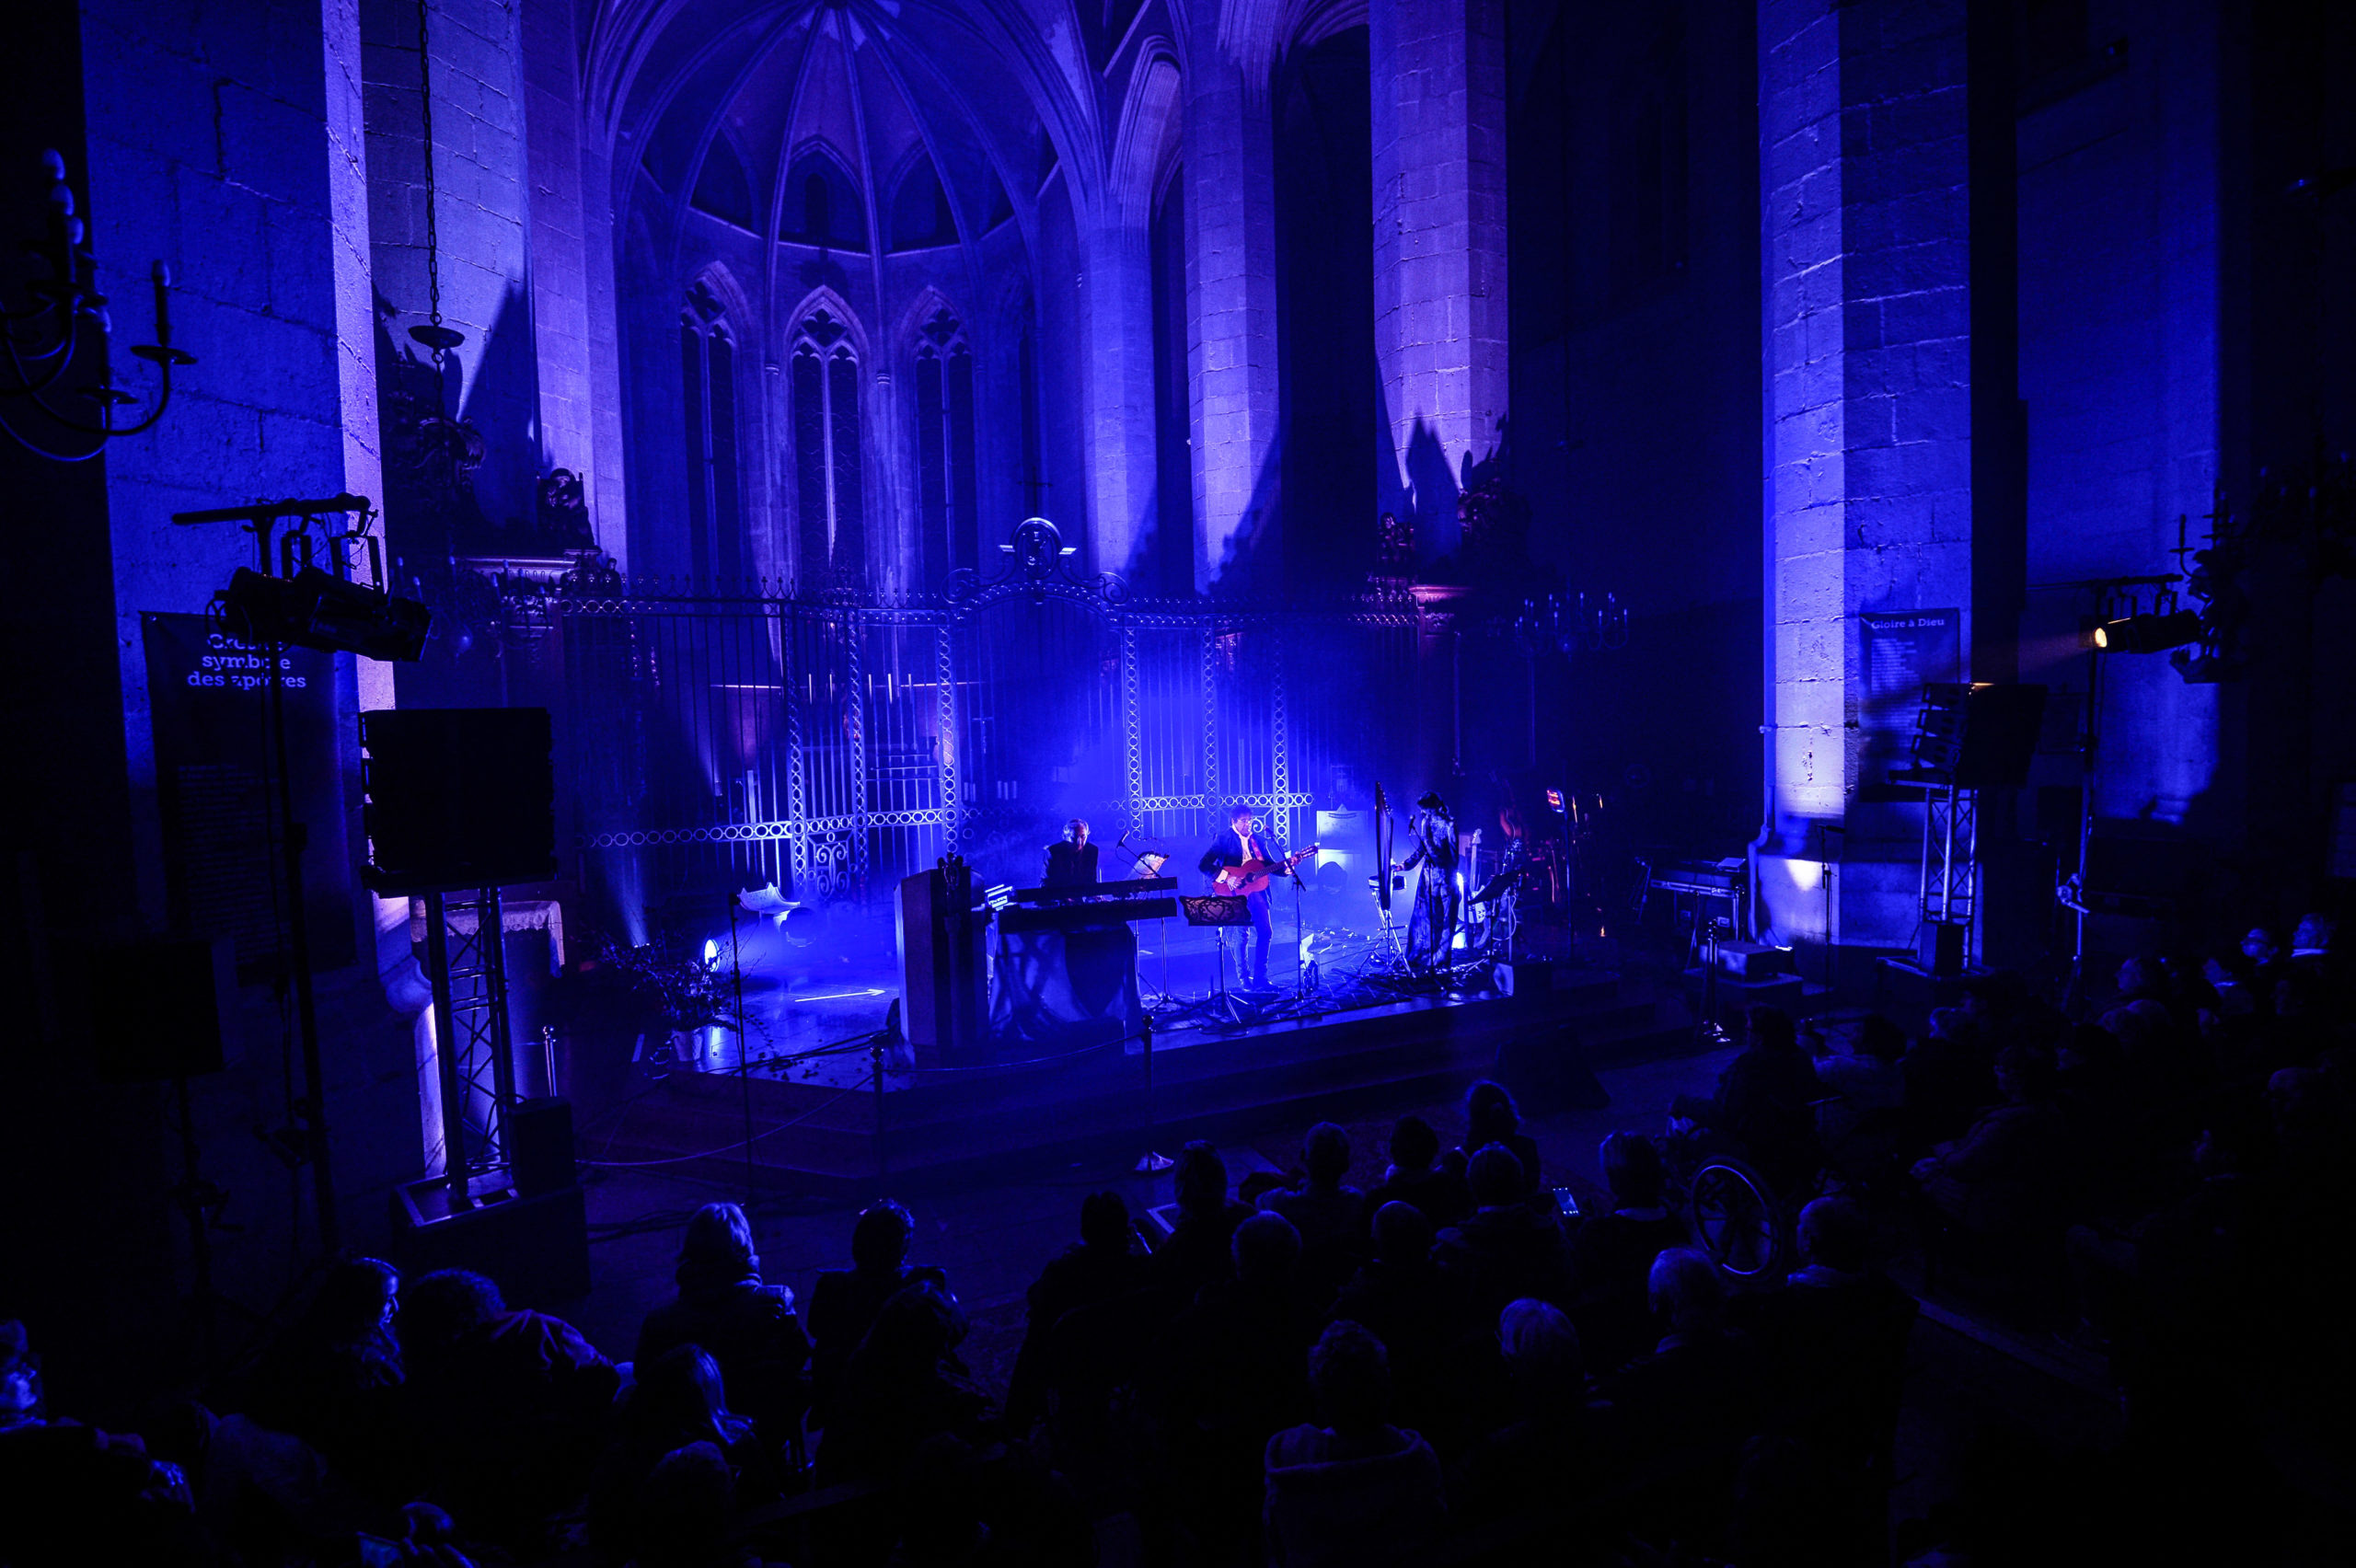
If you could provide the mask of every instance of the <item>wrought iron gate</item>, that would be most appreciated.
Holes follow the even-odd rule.
[[[546,694],[561,724],[560,768],[587,882],[640,940],[644,908],[670,894],[748,872],[807,900],[859,899],[954,847],[983,862],[1035,851],[1067,815],[1090,816],[1106,844],[1115,828],[1186,847],[1229,801],[1252,804],[1283,842],[1310,837],[1315,800],[1362,792],[1371,772],[1389,766],[1403,780],[1416,744],[1417,647],[1435,621],[1403,595],[1312,608],[1128,601],[1116,579],[1068,576],[1049,526],[1007,548],[1016,560],[992,582],[964,574],[942,598],[894,602],[791,591],[722,597],[597,580],[510,585],[506,618],[540,644],[533,664],[563,690]]]

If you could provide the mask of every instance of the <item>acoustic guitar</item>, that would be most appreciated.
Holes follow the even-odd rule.
[[[1288,874],[1299,864],[1318,853],[1320,846],[1313,844],[1287,855],[1279,861],[1252,860],[1223,868],[1215,876],[1213,889],[1215,894],[1246,896],[1265,891],[1270,884],[1273,875],[1280,873]]]

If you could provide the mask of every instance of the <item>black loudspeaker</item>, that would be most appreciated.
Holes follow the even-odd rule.
[[[518,1194],[528,1198],[571,1186],[576,1182],[575,1150],[570,1101],[558,1096],[521,1101],[506,1116],[506,1128],[514,1182]]]
[[[1921,939],[1921,966],[1935,977],[1950,978],[1961,975],[1964,968],[1965,940],[1969,928],[1962,923],[1934,921],[1924,923]]]
[[[970,882],[961,870],[956,876],[938,869],[907,876],[900,882],[896,908],[906,1036],[920,1065],[928,1066],[978,1059],[988,1048],[983,925],[959,908],[970,896]]]
[[[510,1307],[551,1308],[586,1295],[591,1285],[584,1192],[575,1184],[536,1195],[505,1197],[457,1214],[448,1213],[443,1182],[434,1178],[396,1190],[392,1194],[393,1261],[409,1275],[457,1267],[486,1275],[497,1284]]]
[[[2049,688],[2041,685],[2005,683],[1976,685],[1969,688],[1959,750],[1955,765],[1955,783],[1961,789],[2017,788],[2025,785],[2040,734]]]
[[[1553,984],[1553,964],[1543,961],[1525,961],[1516,963],[1497,963],[1492,971],[1493,984],[1499,996],[1507,998],[1542,999]]]
[[[101,1079],[112,1082],[138,1082],[197,1076],[223,1070],[237,993],[234,940],[225,936],[214,939],[153,940],[101,951],[94,956],[89,999],[96,1057]]]
[[[546,709],[398,709],[364,713],[360,728],[364,749],[364,821],[371,853],[362,879],[375,892],[397,895],[545,881],[557,874],[551,721]]]

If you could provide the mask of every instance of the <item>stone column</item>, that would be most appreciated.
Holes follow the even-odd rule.
[[[1386,503],[1415,523],[1419,552],[1426,559],[1457,548],[1455,502],[1472,467],[1497,454],[1509,398],[1507,313],[1504,8],[1501,0],[1395,0],[1369,9],[1374,209],[1376,345],[1387,438],[1378,488]]]
[[[433,222],[442,311],[446,324],[467,336],[449,359],[451,413],[475,422],[486,438],[486,456],[477,474],[477,492],[485,514],[496,524],[530,520],[537,511],[538,454],[537,363],[525,258],[525,169],[517,12],[498,6],[435,4],[431,10]],[[418,9],[398,0],[361,0],[370,172],[372,254],[376,291],[397,313],[387,326],[396,352],[422,354],[407,332],[428,318],[426,163],[422,137]]]
[[[1090,287],[1086,298],[1089,352],[1082,375],[1089,426],[1084,444],[1096,567],[1137,578],[1144,565],[1138,554],[1149,544],[1156,498],[1154,348],[1149,229],[1143,221],[1117,212],[1099,220],[1088,242]]]
[[[1229,27],[1218,5],[1199,6],[1184,83],[1184,162],[1190,333],[1188,352],[1198,591],[1214,586],[1274,520],[1280,410],[1276,308],[1276,259],[1270,99],[1273,60],[1266,42],[1243,27]]]
[[[1757,866],[1762,920],[1785,940],[1907,945],[1915,928],[1921,807],[1875,803],[1862,765],[1866,722],[1896,717],[1867,713],[1858,617],[1869,612],[1955,608],[1964,612],[1958,645],[1969,656],[1972,563],[1965,0],[1763,0],[1759,12],[1766,440],[1765,537],[1769,818]],[[1841,861],[1829,889],[1822,867]]]
[[[528,195],[525,217],[539,409],[539,456],[545,468],[566,468],[583,478],[591,522],[601,538],[620,539],[618,529],[608,536],[602,508],[621,499],[603,493],[595,420],[591,348],[590,266],[581,156],[581,116],[576,63],[579,53],[571,7],[534,6],[522,8],[520,64]]]
[[[328,237],[333,283],[336,363],[341,410],[344,490],[383,502],[382,429],[379,414],[368,200],[361,32],[357,0],[323,0],[323,118],[328,162]],[[394,668],[387,662],[357,657],[354,662],[359,708],[371,710],[394,706]],[[373,525],[382,545],[381,515]]]

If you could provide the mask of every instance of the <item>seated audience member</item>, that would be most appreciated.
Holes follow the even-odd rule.
[[[1973,1025],[1958,1009],[1934,1009],[1923,1037],[1911,1045],[1901,1063],[1909,1133],[1915,1149],[1959,1136],[1981,1110],[1998,1100],[1992,1074],[1992,1055]]]
[[[2278,1304],[2260,1300],[2275,1293],[2252,1286],[2269,1273],[2262,1251],[2267,1235],[2284,1227],[2280,1190],[2264,1180],[2275,1152],[2276,1128],[2261,1104],[2233,1102],[2212,1107],[2190,1152],[2194,1184],[2125,1228],[2072,1227],[2066,1245],[2082,1315],[2090,1330],[2113,1341],[2113,1366],[2131,1385],[2153,1367],[2153,1357],[2173,1358],[2178,1347],[2200,1343],[2229,1345],[2255,1332],[2261,1315]]]
[[[1648,1285],[1654,1317],[1666,1331],[1651,1355],[1635,1363],[1606,1384],[1600,1392],[1614,1405],[1634,1457],[1651,1458],[1679,1449],[1711,1449],[1738,1440],[1750,1431],[1760,1409],[1760,1367],[1752,1342],[1728,1326],[1725,1286],[1715,1264],[1703,1252],[1680,1247],[1664,1251],[1650,1267]]]
[[[1207,1283],[1231,1274],[1231,1245],[1237,1227],[1254,1212],[1250,1206],[1229,1198],[1225,1164],[1210,1143],[1196,1139],[1185,1145],[1172,1171],[1178,1218],[1170,1236],[1155,1251],[1152,1263],[1158,1279],[1189,1301]]]
[[[1280,1214],[1256,1214],[1236,1228],[1232,1243],[1232,1277],[1208,1283],[1175,1325],[1191,1389],[1189,1401],[1214,1424],[1231,1425],[1254,1420],[1262,1410],[1290,1413],[1302,1398],[1299,1356],[1314,1336],[1320,1316],[1303,1296],[1299,1276],[1300,1248],[1298,1233]]]
[[[1162,1507],[1184,1517],[1187,1528],[1223,1549],[1239,1549],[1256,1528],[1262,1453],[1269,1435],[1305,1417],[1309,1411],[1304,1353],[1316,1335],[1320,1316],[1303,1299],[1299,1281],[1299,1238],[1279,1214],[1263,1213],[1247,1217],[1233,1232],[1231,1277],[1212,1280],[1171,1326],[1165,1388],[1158,1400],[1166,1454],[1153,1479]]]
[[[1761,1004],[1749,1009],[1749,1043],[1721,1074],[1711,1112],[1715,1127],[1733,1139],[1770,1184],[1780,1191],[1794,1192],[1816,1172],[1819,1157],[1814,1102],[1826,1094],[1810,1060],[1799,1043],[1793,1020],[1780,1009]]]
[[[403,1291],[399,1331],[414,1425],[424,1443],[435,1482],[431,1493],[449,1505],[464,1528],[506,1541],[530,1539],[544,1517],[580,1494],[589,1466],[604,1445],[618,1379],[618,1370],[568,1323],[533,1310],[507,1309],[492,1281],[463,1270],[445,1270],[425,1275]]]
[[[870,1205],[856,1218],[851,1239],[852,1269],[822,1272],[817,1275],[807,1314],[807,1333],[812,1342],[813,1412],[822,1424],[830,1413],[833,1391],[849,1360],[877,1318],[884,1302],[909,1285],[927,1281],[947,1290],[946,1274],[935,1266],[910,1266],[907,1261],[915,1228],[913,1218],[904,1206],[887,1198]]]
[[[2140,1000],[2150,1000],[2165,1008],[2169,1004],[2171,988],[2165,963],[2156,956],[2138,955],[2124,960],[2116,974],[2119,1005],[2127,1006]]]
[[[733,1481],[726,1457],[716,1444],[699,1440],[662,1457],[641,1487],[639,1551],[629,1560],[631,1568],[745,1568],[748,1559],[730,1548],[728,1538],[735,1509]]]
[[[970,1329],[964,1314],[943,1286],[920,1279],[888,1297],[847,1366],[840,1393],[819,1455],[822,1472],[837,1480],[892,1481],[902,1474],[922,1444],[941,1434],[976,1447],[989,1440],[998,1427],[994,1403],[955,1354]]]
[[[1265,1524],[1268,1562],[1289,1568],[1321,1568],[1399,1560],[1435,1540],[1446,1520],[1439,1460],[1419,1435],[1387,1423],[1390,1379],[1384,1346],[1361,1325],[1344,1320],[1326,1328],[1309,1355],[1309,1379],[1322,1424],[1301,1424],[1276,1434],[1266,1443]]]
[[[1074,1310],[1131,1295],[1152,1285],[1149,1259],[1135,1248],[1126,1205],[1117,1193],[1098,1192],[1083,1199],[1080,1214],[1081,1239],[1050,1261],[1028,1291],[1025,1335],[1011,1378],[1007,1415],[1014,1431],[1025,1431],[1041,1412],[1048,1337],[1057,1322]]]
[[[299,1436],[262,1425],[243,1412],[219,1415],[194,1401],[175,1398],[150,1408],[143,1418],[144,1436],[151,1457],[178,1465],[187,1478],[198,1526],[242,1562],[305,1562],[333,1557],[347,1550],[355,1529],[394,1540],[411,1537],[422,1542],[446,1536],[452,1526],[447,1516],[431,1504],[412,1503],[399,1508],[370,1501],[332,1468],[320,1452]]]
[[[0,1320],[0,1432],[43,1420],[44,1401],[38,1357],[30,1351],[28,1332],[19,1320]]]
[[[1742,1568],[1818,1568],[1829,1562],[1881,1561],[1887,1549],[1878,1539],[1870,1543],[1871,1557],[1860,1552],[1860,1543],[1837,1543],[1834,1520],[1845,1518],[1842,1499],[1828,1486],[1817,1454],[1797,1439],[1783,1434],[1751,1435],[1743,1445],[1731,1492],[1727,1539]]]
[[[1467,1091],[1465,1101],[1467,1131],[1462,1148],[1469,1174],[1469,1159],[1484,1147],[1500,1146],[1514,1154],[1522,1182],[1524,1196],[1535,1196],[1542,1186],[1539,1149],[1534,1140],[1520,1130],[1518,1109],[1507,1089],[1495,1081],[1484,1080],[1474,1083]]]
[[[1357,1241],[1364,1232],[1367,1218],[1366,1195],[1345,1182],[1353,1154],[1345,1129],[1331,1123],[1319,1123],[1309,1131],[1303,1144],[1304,1182],[1299,1187],[1275,1190],[1261,1196],[1257,1206],[1261,1211],[1281,1214],[1295,1227],[1305,1251],[1314,1251],[1334,1241]]]
[[[1400,1410],[1410,1419],[1429,1423],[1441,1395],[1443,1356],[1471,1320],[1460,1282],[1441,1271],[1432,1258],[1433,1227],[1424,1212],[1401,1200],[1378,1208],[1372,1225],[1375,1254],[1342,1290],[1333,1308],[1334,1317],[1360,1322],[1386,1345]]]
[[[635,1359],[643,1367],[680,1345],[698,1344],[717,1363],[733,1406],[760,1424],[773,1445],[790,1436],[805,1403],[810,1344],[795,1312],[794,1294],[785,1286],[764,1283],[747,1217],[735,1203],[714,1203],[699,1209],[687,1226],[676,1271],[678,1296],[648,1314],[639,1333]]]
[[[1455,1505],[1472,1517],[1496,1515],[1596,1488],[1609,1469],[1611,1407],[1590,1398],[1580,1339],[1569,1318],[1547,1303],[1524,1298],[1507,1305],[1496,1328],[1511,1404],[1507,1423],[1476,1440],[1451,1476],[1450,1494]]]
[[[190,1481],[180,1465],[150,1456],[141,1436],[106,1433],[71,1421],[21,1413],[0,1430],[0,1561],[14,1568],[80,1568],[98,1563],[133,1564],[221,1562],[223,1554],[197,1523]],[[7,1388],[12,1400],[23,1401],[29,1388],[20,1381]],[[30,1358],[17,1351],[20,1370]],[[9,1347],[0,1335],[0,1355]],[[13,1321],[1,1329],[22,1329]]]
[[[641,1553],[647,1543],[643,1487],[661,1460],[675,1450],[698,1443],[711,1445],[728,1464],[733,1496],[748,1504],[769,1500],[780,1491],[779,1479],[750,1420],[727,1409],[722,1371],[710,1353],[691,1343],[676,1345],[634,1367],[636,1380],[620,1405],[616,1439],[599,1466],[591,1489],[591,1525],[604,1555],[618,1562]]]
[[[1820,1453],[1847,1466],[1860,1465],[1883,1454],[1894,1430],[1908,1339],[1919,1309],[1916,1300],[1871,1265],[1870,1225],[1851,1198],[1834,1196],[1814,1200],[1800,1212],[1796,1239],[1802,1268],[1787,1276],[1784,1290],[1758,1298],[1752,1325],[1782,1383],[1784,1399],[1798,1413],[1798,1430]]]
[[[1472,1211],[1470,1192],[1462,1173],[1441,1166],[1439,1136],[1424,1118],[1411,1114],[1401,1118],[1394,1127],[1389,1145],[1390,1163],[1381,1184],[1369,1194],[1369,1207],[1377,1209],[1388,1202],[1404,1202],[1421,1210],[1435,1229],[1458,1222]]]
[[[2327,914],[2312,912],[2303,916],[2292,934],[2290,952],[2283,964],[2289,972],[2312,974],[2322,995],[2337,1005],[2347,1001],[2349,978],[2347,954],[2337,939],[2337,920]]]
[[[1825,1091],[1841,1097],[1838,1105],[1825,1107],[1819,1118],[1819,1129],[1829,1143],[1844,1139],[1871,1119],[1888,1117],[1903,1109],[1906,1083],[1901,1064],[1909,1044],[1903,1031],[1884,1016],[1872,1013],[1861,1022],[1851,1052],[1819,1058],[1815,1064],[1818,1078]]]
[[[1961,1139],[1939,1146],[1912,1170],[1931,1202],[1950,1219],[1970,1231],[1984,1236],[2026,1236],[2058,1225],[2066,1205],[2066,1127],[2053,1100],[2053,1069],[2038,1052],[2018,1045],[2007,1047],[1997,1058],[1997,1083],[2005,1102],[1983,1113]]]
[[[2230,1021],[2253,1019],[2260,1010],[2259,986],[2256,983],[2257,964],[2239,950],[2230,952],[2212,953],[2202,961],[2202,978],[2216,995],[2220,1015]]]
[[[1476,1208],[1471,1217],[1439,1234],[1434,1252],[1441,1267],[1461,1282],[1474,1310],[1484,1316],[1499,1311],[1510,1301],[1526,1296],[1564,1305],[1571,1298],[1568,1251],[1558,1217],[1528,1202],[1528,1187],[1519,1160],[1507,1148],[1493,1144],[1481,1148],[1471,1159],[1467,1176]]]
[[[1573,1315],[1588,1352],[1587,1362],[1600,1373],[1613,1370],[1649,1350],[1654,1341],[1647,1293],[1650,1264],[1664,1250],[1691,1244],[1687,1225],[1664,1205],[1665,1173],[1657,1145],[1639,1132],[1619,1131],[1605,1138],[1600,1159],[1614,1205],[1610,1212],[1588,1217],[1572,1237],[1569,1252]]]
[[[404,1367],[395,1329],[400,1276],[391,1264],[364,1257],[330,1265],[300,1320],[221,1401],[225,1413],[244,1414],[267,1428],[298,1437],[323,1457],[343,1478],[381,1500],[398,1500],[413,1483],[415,1460],[399,1417]]]

